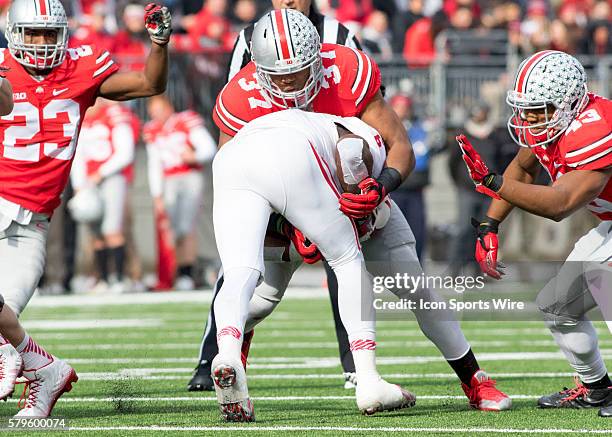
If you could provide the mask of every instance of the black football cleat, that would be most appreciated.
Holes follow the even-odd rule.
[[[612,404],[609,405],[605,407],[602,407],[599,411],[598,415],[601,417],[612,417]]]
[[[538,401],[539,408],[571,408],[575,409],[598,408],[606,407],[612,404],[612,388],[594,389],[588,389],[576,378],[576,387],[571,389],[565,388],[561,391],[550,395],[541,397]],[[612,409],[610,413],[612,416]]]
[[[188,383],[187,387],[189,392],[198,391],[214,391],[214,384],[211,375],[211,367],[209,363],[205,363],[197,366],[194,371],[192,379]]]

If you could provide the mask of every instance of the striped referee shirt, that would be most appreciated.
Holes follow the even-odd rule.
[[[327,17],[311,9],[311,12],[308,17],[315,26],[320,37],[322,43],[330,43],[343,45],[361,50],[361,47],[353,32],[352,32],[342,24],[333,18]],[[241,69],[251,61],[250,44],[254,28],[254,24],[250,24],[240,32],[233,49],[231,56],[227,81],[231,80]]]

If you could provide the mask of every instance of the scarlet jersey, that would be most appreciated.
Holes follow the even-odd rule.
[[[380,88],[381,82],[380,70],[375,62],[361,51],[344,46],[333,44],[323,44],[321,52],[324,74],[322,88],[313,101],[312,106],[314,112],[330,114],[345,117],[360,116],[371,99]],[[250,62],[230,80],[218,95],[213,115],[213,120],[220,130],[228,135],[233,136],[250,121],[264,115],[285,109],[273,104],[257,83],[255,63]]]
[[[67,49],[66,60],[39,81],[27,73],[22,65],[15,61],[7,49],[0,49],[0,66],[8,68],[7,78],[13,86],[14,108],[10,114],[0,118],[0,134],[2,138],[0,149],[0,197],[6,199],[32,211],[50,215],[60,203],[60,196],[68,179],[81,123],[87,108],[93,105],[101,83],[118,69],[107,51],[97,50],[89,45]]]
[[[153,121],[146,123],[143,129],[143,137],[146,143],[150,147],[154,147],[160,159],[164,176],[183,173],[195,170],[202,170],[202,165],[198,164],[188,165],[183,162],[181,155],[186,148],[196,149],[196,145],[191,142],[191,134],[194,129],[199,129],[204,128],[204,123],[202,117],[191,109],[186,111],[175,113],[163,124]]]
[[[532,147],[531,149],[541,164],[547,171],[554,182],[562,175],[575,170],[594,170],[605,169],[612,166],[612,101],[593,94],[589,93],[589,101],[585,108],[574,120],[563,134],[552,143],[544,147]],[[610,180],[598,198],[591,202],[587,207],[590,211],[602,220],[612,220],[612,180]]]
[[[113,138],[113,130],[122,127],[128,129],[132,142],[132,148],[138,137],[138,126],[133,124],[138,122],[137,117],[128,109],[118,104],[112,104],[102,108],[94,114],[87,114],[82,124],[81,132],[79,136],[79,148],[85,167],[86,176],[90,176],[99,172],[101,168],[118,154],[124,152],[120,148],[130,146],[124,141],[118,141],[124,144],[116,144],[118,138]],[[131,183],[133,179],[133,151],[131,151],[132,161],[120,171]]]

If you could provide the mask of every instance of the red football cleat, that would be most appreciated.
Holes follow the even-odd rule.
[[[470,387],[462,383],[462,387],[464,392],[468,398],[471,407],[483,411],[500,411],[510,409],[512,405],[511,399],[505,394],[496,388],[496,381],[491,379],[483,370],[478,370],[472,377]]]

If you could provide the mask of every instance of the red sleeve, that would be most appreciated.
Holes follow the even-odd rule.
[[[233,137],[239,130],[247,124],[248,120],[245,116],[244,111],[248,110],[248,105],[240,105],[241,100],[244,100],[241,93],[238,92],[236,79],[237,75],[222,89],[218,96],[213,112],[213,120],[220,130],[226,134]]]
[[[568,128],[561,143],[561,151],[567,164],[571,168],[579,170],[600,170],[612,166],[612,101],[598,97],[593,97],[594,101],[576,118]]]
[[[569,167],[579,170],[602,170],[612,166],[612,133],[609,133],[593,143],[587,144],[572,151],[566,153],[565,158]]]
[[[381,84],[381,73],[377,64],[373,59],[361,52],[360,53],[365,60],[364,65],[367,65],[367,70],[363,82],[363,86],[356,101],[357,114],[361,115],[372,98],[379,91]]]
[[[88,80],[93,81],[99,86],[111,75],[118,71],[119,68],[112,58],[109,51],[101,49],[97,49],[93,48],[93,55],[90,59],[88,67],[91,71]]]
[[[381,74],[378,66],[375,61],[360,50],[342,46],[326,44],[323,51],[335,51],[335,61],[328,68],[339,68],[340,81],[337,85],[337,94],[330,92],[321,101],[325,100],[324,107],[316,108],[317,112],[327,112],[332,114],[346,117],[355,116],[360,116],[374,95],[379,91],[381,84]],[[334,86],[330,79],[330,86]]]

